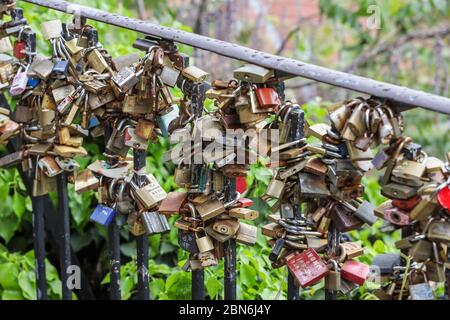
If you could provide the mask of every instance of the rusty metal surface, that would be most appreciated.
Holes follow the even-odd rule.
[[[235,59],[294,75],[350,90],[390,100],[397,109],[402,110],[419,107],[438,112],[450,114],[450,99],[432,94],[358,76],[284,57],[273,55],[242,46],[179,30],[104,11],[59,0],[21,0],[31,3],[71,14],[78,14],[86,18],[169,40],[212,52],[226,57]]]

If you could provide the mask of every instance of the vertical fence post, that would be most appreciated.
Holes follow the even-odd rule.
[[[119,228],[116,221],[115,216],[108,227],[108,251],[109,255],[110,277],[110,300],[121,300],[120,275],[120,235]],[[112,125],[108,122],[105,127],[105,146],[108,141],[111,135],[112,131]],[[115,160],[111,159],[106,159],[110,164],[114,164]]]
[[[224,300],[237,300],[236,279],[236,239],[230,239],[224,243]],[[236,178],[227,178],[226,181],[225,198],[229,201],[235,197],[236,193]]]
[[[146,233],[136,237],[137,263],[138,276],[137,293],[137,298],[140,300],[150,300],[149,283],[149,273],[148,269],[149,257],[149,248],[148,237]],[[146,150],[138,150],[134,149],[133,153],[134,157],[134,170],[137,172],[143,168],[145,168],[146,160]],[[137,186],[140,186],[140,180]]]
[[[71,256],[70,217],[68,200],[67,177],[66,173],[64,171],[57,176],[58,212],[60,220],[59,226],[60,230],[60,238],[62,241],[62,245],[60,249],[60,268],[62,287],[62,300],[71,300],[72,296],[72,291],[68,285],[68,269],[71,264]]]
[[[200,84],[193,84],[191,96],[191,105],[192,111],[196,118],[201,117],[203,112],[205,96],[205,92],[210,86],[204,82]],[[198,270],[191,270],[191,296],[193,300],[205,300],[204,273],[204,269],[200,269]]]
[[[327,232],[329,232],[328,237],[329,240],[328,251],[330,257],[336,256],[339,254],[338,249],[339,251],[340,236],[340,232],[337,231],[333,222],[332,221]],[[337,300],[337,291],[325,289],[325,300]]]
[[[192,276],[192,300],[204,300],[205,298],[204,289],[205,291],[204,284],[204,271],[205,270],[202,269],[198,270],[194,270],[191,272]]]
[[[45,256],[46,254],[45,247],[44,204],[44,196],[31,196],[33,213],[33,238],[35,258],[36,291],[38,300],[48,300],[46,279]],[[36,170],[37,163],[34,163],[35,167],[34,170]]]

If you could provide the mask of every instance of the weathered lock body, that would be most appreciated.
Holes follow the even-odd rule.
[[[180,209],[183,207],[186,202],[187,198],[187,193],[185,192],[169,192],[165,199],[163,199],[158,209],[158,213],[159,212],[162,214],[169,215],[169,216],[174,214],[179,213]]]
[[[355,216],[362,221],[368,224],[369,225],[373,225],[376,221],[376,217],[374,213],[374,207],[371,203],[367,201],[363,201],[354,213]]]
[[[388,209],[385,209],[384,214],[384,219],[395,225],[401,226],[405,226],[409,224],[410,222],[410,218],[408,212],[407,212],[395,207],[392,207]]]
[[[408,159],[403,159],[399,161],[398,161],[392,172],[392,175],[400,177],[400,178],[416,180],[421,178],[425,172],[426,168],[424,164],[416,161],[406,160]]]
[[[91,170],[86,169],[78,174],[75,180],[74,186],[75,190],[77,193],[81,193],[85,192],[89,190],[93,190],[98,188],[100,182],[98,178],[93,174]]]
[[[379,254],[375,256],[372,262],[372,266],[376,266],[380,272],[381,275],[391,274],[393,272],[393,268],[401,265],[401,257],[399,254],[391,253],[386,253],[384,254]]]
[[[314,249],[309,248],[303,252],[298,254],[292,254],[286,257],[286,263],[290,271],[303,289],[313,285],[318,282],[328,274],[329,270],[328,268]]]
[[[256,243],[257,239],[257,227],[255,226],[240,222],[239,225],[238,231],[236,235],[236,241],[243,244],[248,245],[253,245]]]
[[[141,214],[141,219],[145,230],[147,235],[158,234],[165,233],[170,231],[170,226],[165,216],[160,214],[157,212],[152,212],[146,211]]]
[[[352,260],[347,260],[343,265],[341,271],[342,278],[355,283],[359,285],[363,285],[369,274],[370,270],[369,266],[365,264],[358,261]]]
[[[133,183],[131,184],[134,192],[134,194],[141,204],[148,210],[152,209],[152,208],[160,203],[167,195],[163,188],[161,187],[156,179],[152,174],[148,174],[149,184],[142,187],[138,187]]]
[[[102,204],[98,204],[94,211],[90,216],[90,220],[100,224],[106,227],[107,226],[109,225],[117,213],[114,209],[106,206]]]
[[[205,231],[209,236],[215,240],[220,243],[223,243],[227,241],[233,237],[233,235],[229,234],[223,234],[218,232],[213,229],[213,225],[211,224],[206,227],[205,226]]]
[[[196,241],[196,237],[194,233],[186,230],[179,229],[178,232],[178,243],[180,247],[184,250],[194,254],[199,252]]]
[[[430,241],[434,241],[444,243],[446,244],[450,243],[450,222],[446,221],[442,221],[434,220],[429,224],[427,232],[427,237]]]
[[[147,150],[148,146],[148,140],[137,135],[135,129],[130,127],[125,129],[124,134],[124,145],[131,148],[138,150]]]
[[[410,299],[413,300],[434,300],[434,296],[433,291],[429,283],[421,283],[419,284],[410,285],[409,287]]]
[[[326,197],[330,195],[330,191],[327,186],[324,176],[317,176],[312,174],[306,173],[299,173],[300,192],[301,196],[305,198],[319,198]]]
[[[419,262],[423,262],[427,260],[428,259],[432,258],[433,254],[432,242],[422,239],[415,242],[411,248],[409,253],[414,260],[414,261]]]
[[[236,220],[232,220],[228,219],[226,220],[222,220],[220,219],[213,223],[213,230],[222,234],[229,235],[235,235],[238,231],[240,226],[238,221]]]
[[[325,278],[325,288],[328,290],[337,291],[341,289],[341,273],[337,262],[333,260],[330,260],[332,267],[331,269]]]
[[[280,238],[275,241],[275,242],[268,257],[270,261],[277,261],[283,250],[284,249],[285,241],[283,238]]]
[[[270,88],[257,88],[255,91],[256,96],[260,107],[262,108],[269,109],[274,109],[278,107],[281,103],[280,99],[277,92],[274,89],[269,87]]]
[[[421,197],[419,196],[415,196],[411,198],[406,200],[396,199],[394,199],[393,198],[392,203],[393,206],[406,211],[410,211],[421,201]],[[411,211],[411,219],[415,220],[416,218],[415,216],[413,219],[412,213]],[[420,220],[422,219],[417,219]]]
[[[59,174],[63,171],[55,160],[55,158],[51,156],[46,156],[41,158],[38,162],[38,164],[43,173],[44,173],[49,177],[53,177]]]
[[[48,21],[41,24],[41,28],[42,34],[45,40],[49,40],[54,39],[60,37],[61,34],[63,30],[61,20],[50,20],[52,21]]]
[[[196,206],[196,208],[199,214],[203,221],[205,221],[213,218],[225,212],[226,210],[222,201],[213,199]]]
[[[261,83],[265,83],[269,79],[274,76],[274,71],[255,65],[247,64],[233,71],[233,77],[238,80],[250,82],[254,84]]]
[[[165,109],[158,115],[157,120],[158,126],[162,133],[163,137],[168,137],[169,135],[169,127],[172,121],[176,120],[179,116],[179,107],[175,104]]]
[[[203,253],[209,251],[214,250],[214,244],[210,236],[209,236],[204,230],[199,232],[203,234],[196,233],[195,235],[196,239],[196,243],[200,253]]]
[[[444,264],[431,261],[426,264],[426,271],[427,279],[430,281],[436,282],[440,283],[445,282],[446,278],[445,275],[445,271]]]
[[[265,225],[264,224],[261,228],[261,231],[263,235],[274,239],[282,237],[284,230],[278,223],[270,223]]]
[[[336,228],[340,232],[346,232],[360,228],[364,223],[364,222],[355,217],[353,212],[345,206],[338,203],[332,210],[331,218]]]
[[[381,189],[381,194],[385,196],[385,197],[397,199],[406,200],[417,195],[417,189],[412,187],[395,183],[391,183],[384,185]]]

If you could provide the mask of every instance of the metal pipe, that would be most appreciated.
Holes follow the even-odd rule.
[[[137,298],[140,300],[150,300],[149,281],[149,243],[147,234],[144,234],[136,237],[137,264],[138,276],[137,291]],[[139,150],[133,149],[134,161],[134,170],[139,171],[145,167],[146,159],[146,150]]]
[[[236,239],[230,239],[224,243],[224,300],[237,300],[236,279]],[[235,198],[236,190],[236,178],[230,178],[226,180],[226,184],[225,195],[226,201],[230,201]]]
[[[394,108],[401,110],[420,107],[433,111],[450,114],[450,99],[448,98],[379,81],[315,65],[292,59],[270,54],[227,42],[179,30],[100,10],[60,0],[22,0],[24,1],[71,14],[78,14],[86,18],[173,41],[208,51],[227,57],[243,61],[278,71],[285,75],[298,76],[361,93],[390,100]]]
[[[72,289],[69,288],[68,281],[69,276],[68,271],[69,267],[72,265],[71,258],[71,247],[70,222],[69,203],[67,185],[67,176],[64,171],[58,175],[57,179],[58,209],[60,218],[60,222],[59,226],[60,230],[60,238],[62,242],[62,245],[60,249],[60,274],[62,286],[62,300],[71,300],[72,296]]]
[[[121,300],[120,275],[120,233],[119,228],[116,222],[115,216],[108,227],[108,251],[109,255],[110,275],[110,300]],[[105,127],[105,146],[108,141],[111,135],[112,131],[112,126],[109,122]],[[109,161],[113,162],[114,160],[110,159]]]
[[[44,204],[44,196],[39,196],[35,197],[31,197],[33,213],[33,238],[35,258],[36,291],[38,300],[48,300],[46,279],[45,256],[46,252],[45,249]]]
[[[204,270],[202,269],[200,270],[195,270],[191,272],[192,276],[191,285],[192,283],[191,291],[192,289],[192,295],[191,293],[192,300],[203,300],[205,299],[204,292]]]

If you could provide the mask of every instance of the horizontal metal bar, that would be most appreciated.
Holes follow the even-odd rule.
[[[258,65],[293,75],[298,76],[361,93],[390,100],[396,108],[401,110],[416,107],[420,107],[441,113],[450,114],[450,99],[432,94],[358,76],[284,57],[273,55],[242,46],[179,30],[104,11],[59,0],[21,0],[31,3],[71,14],[78,14],[83,17],[97,21],[158,37],[212,52],[227,57]]]

